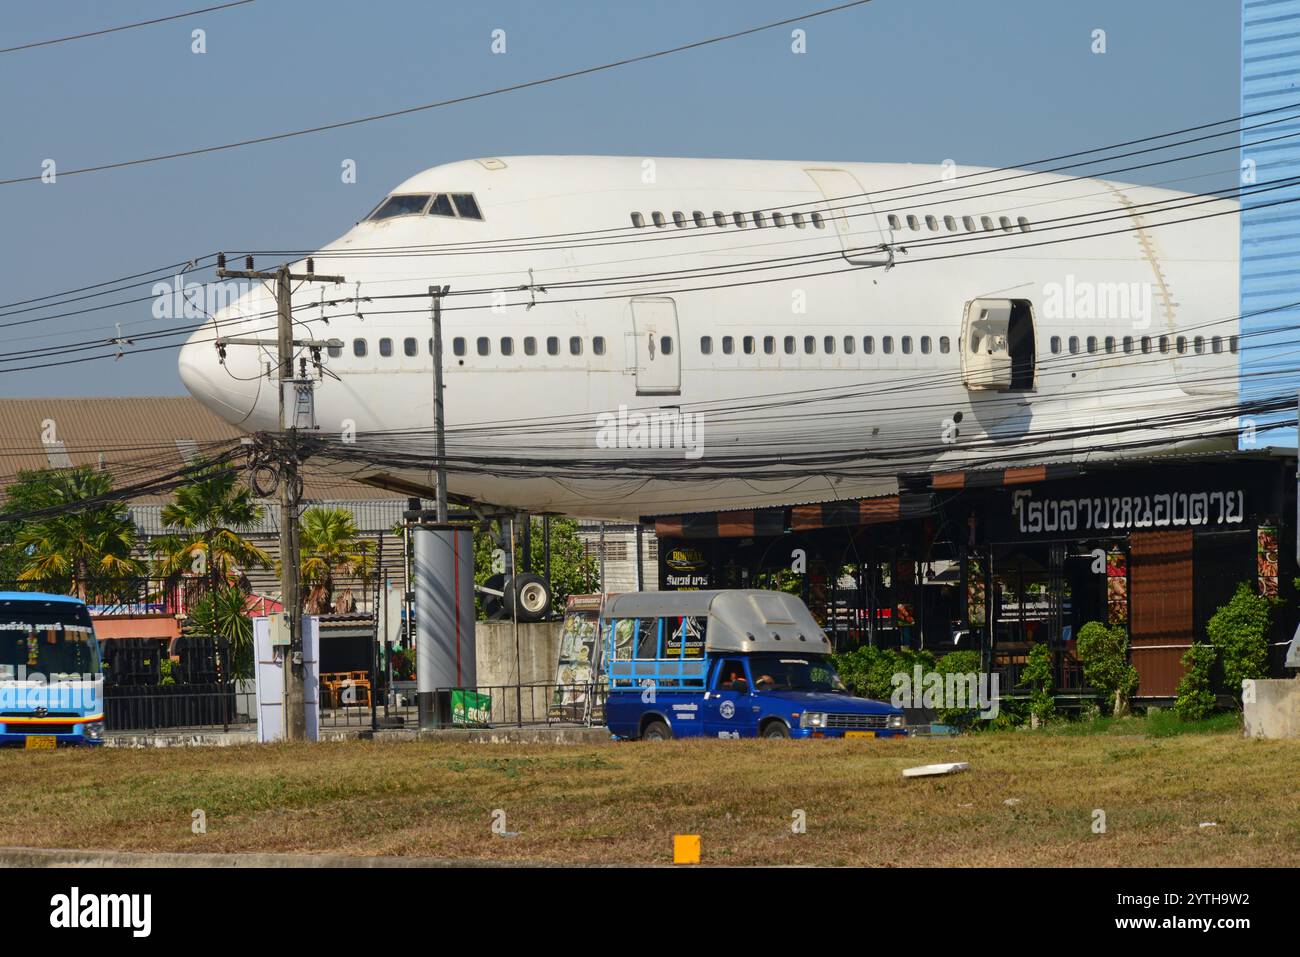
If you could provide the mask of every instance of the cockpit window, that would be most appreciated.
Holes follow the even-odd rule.
[[[483,216],[473,194],[436,194],[426,214],[445,217],[482,220]]]
[[[378,221],[404,215],[418,215],[423,211],[430,198],[429,194],[404,194],[391,196],[376,209],[369,217],[370,221]]]
[[[482,220],[483,216],[475,199],[472,194],[452,194],[452,198],[456,207],[459,217],[464,218]]]
[[[449,217],[455,217],[456,214],[452,207],[448,194],[436,194],[428,210],[429,215]]]

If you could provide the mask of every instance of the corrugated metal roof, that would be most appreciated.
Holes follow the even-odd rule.
[[[238,441],[245,435],[190,396],[0,399],[0,492],[22,471],[69,465],[107,468],[119,478],[119,485],[179,469],[198,454]],[[307,469],[305,495],[313,501],[403,502],[396,494]],[[170,496],[142,496],[136,501],[162,503]]]

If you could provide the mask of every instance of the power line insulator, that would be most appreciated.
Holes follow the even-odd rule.
[[[254,259],[252,255],[247,255],[245,261],[246,268],[249,272],[254,270]]]
[[[217,253],[217,268],[224,270],[226,267],[226,258],[224,253]]]
[[[310,275],[314,274],[314,258],[308,257],[306,264],[306,272]]]

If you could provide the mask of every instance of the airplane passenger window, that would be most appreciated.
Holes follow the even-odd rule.
[[[655,226],[661,228],[666,227],[666,222],[662,212],[655,211],[652,215],[652,219]]]
[[[775,354],[776,348],[775,336],[764,336],[764,354],[771,355]]]
[[[378,207],[369,217],[369,221],[379,221],[398,216],[420,214],[424,209],[430,198],[429,194],[405,194],[391,196]]]
[[[1151,336],[1143,336],[1141,339],[1141,352],[1148,355],[1151,351],[1152,345]]]
[[[733,212],[733,220],[736,226],[740,228],[744,228],[748,225],[746,213],[741,212]]]
[[[901,228],[901,224],[896,214],[889,214],[887,217],[887,221],[890,228],[896,230]]]
[[[773,221],[775,226],[779,227],[783,227],[786,225],[784,213],[776,212],[773,215]]]
[[[472,194],[451,194],[458,214],[462,218],[483,220],[482,214],[476,200]]]
[[[381,338],[379,341],[379,351],[381,356],[386,358],[393,356],[393,343],[391,338]]]
[[[1221,336],[1213,336],[1211,340],[1212,353],[1217,354],[1221,354],[1223,345]]]
[[[490,341],[488,337],[477,337],[476,344],[477,354],[480,356],[488,356],[490,353]]]
[[[766,224],[766,215],[761,211],[755,211],[753,214],[754,225],[758,228],[763,228]]]
[[[706,224],[706,219],[704,213],[700,211],[694,211],[693,216],[693,221],[697,227],[704,227]]]
[[[944,217],[945,228],[950,232],[957,231],[957,223],[955,217],[948,215]]]
[[[824,352],[829,355],[834,354],[835,350],[836,341],[834,336],[825,336],[823,345],[824,347]]]
[[[1010,232],[1014,230],[1010,218],[1006,216],[1001,216],[999,222],[1004,232]]]
[[[1126,335],[1123,339],[1123,349],[1125,353],[1132,353],[1134,342],[1132,335]]]
[[[926,225],[929,230],[934,231],[938,231],[938,221],[934,215],[927,215],[925,218]]]
[[[729,355],[734,353],[734,338],[731,336],[724,336],[722,339],[722,347],[723,353]]]
[[[908,215],[906,219],[909,229],[914,231],[919,230],[919,219],[914,215]]]
[[[982,226],[985,231],[992,231],[994,227],[992,218],[988,216],[984,216],[980,218]]]
[[[1166,355],[1169,351],[1169,339],[1166,335],[1159,338],[1159,352]]]
[[[1105,339],[1105,350],[1107,354],[1113,354],[1116,350],[1116,341],[1114,336],[1107,336]]]
[[[639,212],[633,212],[631,215],[631,220],[634,227],[641,228],[645,226],[645,220],[643,215]]]
[[[512,337],[503,337],[500,341],[500,351],[503,356],[509,356],[513,354],[514,345]]]
[[[466,354],[466,340],[462,337],[455,337],[453,340],[453,351],[455,356],[461,357]]]
[[[962,220],[963,226],[966,231],[975,231],[975,225],[973,217],[969,216],[964,216]]]
[[[714,211],[713,216],[715,226],[722,228],[726,226],[727,219],[725,214],[720,211]]]
[[[1186,352],[1187,341],[1185,336],[1178,336],[1176,340],[1176,349],[1177,353],[1182,354]]]
[[[700,340],[700,350],[702,354],[707,355],[712,354],[712,340],[710,336],[702,336]]]
[[[592,347],[594,355],[605,355],[605,339],[601,336],[594,336],[592,342]]]
[[[1087,352],[1091,354],[1098,352],[1098,340],[1096,336],[1089,336],[1087,339]]]
[[[791,216],[791,220],[796,227],[801,229],[807,227],[802,212],[794,212]]]
[[[660,346],[662,355],[671,355],[673,351],[673,340],[671,336],[662,336],[660,342]]]
[[[582,354],[583,350],[583,342],[581,337],[577,336],[569,337],[569,351],[571,355],[577,356]]]
[[[941,354],[948,354],[950,351],[950,342],[948,337],[944,336],[939,338],[939,346]]]
[[[1070,336],[1068,343],[1070,354],[1078,354],[1080,350],[1080,339],[1076,336]]]
[[[411,357],[418,355],[418,341],[413,337],[406,337],[403,341],[403,346],[404,356]]]
[[[796,350],[796,340],[794,336],[785,336],[783,343],[784,352],[788,355],[794,354]]]
[[[815,228],[820,229],[824,228],[824,220],[822,216],[819,212],[813,212],[811,215],[811,219]]]
[[[1229,351],[1234,354],[1238,352],[1238,336],[1233,335],[1228,338],[1229,346]]]
[[[555,336],[547,337],[547,355],[556,356],[559,354],[559,339]]]
[[[535,356],[537,352],[537,341],[535,337],[529,336],[524,338],[524,351],[526,356]]]
[[[913,349],[913,341],[911,336],[903,336],[901,339],[901,349],[904,354],[911,354]]]
[[[1062,341],[1060,336],[1052,336],[1050,342],[1050,350],[1052,354],[1059,354],[1061,351]]]
[[[1028,232],[1032,229],[1030,223],[1026,217],[1020,216],[1017,221],[1021,232]]]
[[[804,352],[807,354],[814,354],[816,345],[814,336],[804,336]]]
[[[679,211],[675,211],[673,214],[674,225],[679,228],[684,228],[686,221],[685,215]]]
[[[428,215],[440,216],[454,218],[455,213],[449,196],[445,194],[436,194],[428,210]]]
[[[745,336],[743,339],[743,350],[746,355],[753,355],[756,351],[756,341],[754,336]]]
[[[854,336],[845,336],[843,339],[843,346],[845,354],[852,354],[855,352],[856,340]]]
[[[921,352],[924,354],[930,354],[932,350],[932,339],[928,336],[922,336],[920,342]]]
[[[367,353],[367,344],[365,339],[354,339],[353,344],[353,352],[355,357],[365,357]]]
[[[331,345],[327,345],[327,352],[330,358],[340,358],[342,355],[343,349],[341,344],[337,345],[329,344]]]
[[[1204,338],[1198,335],[1194,339],[1194,351],[1198,354],[1203,354],[1204,350]]]
[[[863,350],[864,354],[872,354],[874,351],[874,336],[864,336],[863,341]]]
[[[893,350],[893,336],[884,336],[882,339],[882,352],[886,354],[892,354]]]

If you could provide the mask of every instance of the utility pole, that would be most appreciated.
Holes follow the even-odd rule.
[[[448,503],[445,460],[445,432],[441,303],[443,296],[448,295],[450,286],[429,286],[432,306],[434,385],[435,454],[436,468],[436,520],[440,525],[448,522]]]
[[[300,462],[297,445],[297,417],[287,402],[298,403],[296,390],[287,398],[286,389],[294,380],[295,347],[304,346],[316,351],[329,343],[293,339],[292,281],[341,283],[345,281],[342,276],[319,276],[314,273],[314,261],[309,257],[305,274],[291,273],[287,264],[271,272],[254,270],[252,256],[246,257],[246,270],[227,270],[224,254],[218,257],[217,277],[275,282],[277,313],[277,336],[273,343],[256,339],[218,339],[219,350],[228,344],[275,345],[277,352],[279,407],[278,487],[280,511],[280,543],[282,604],[289,623],[289,638],[284,671],[284,721],[286,740],[306,739],[306,725],[298,505],[301,492]]]

